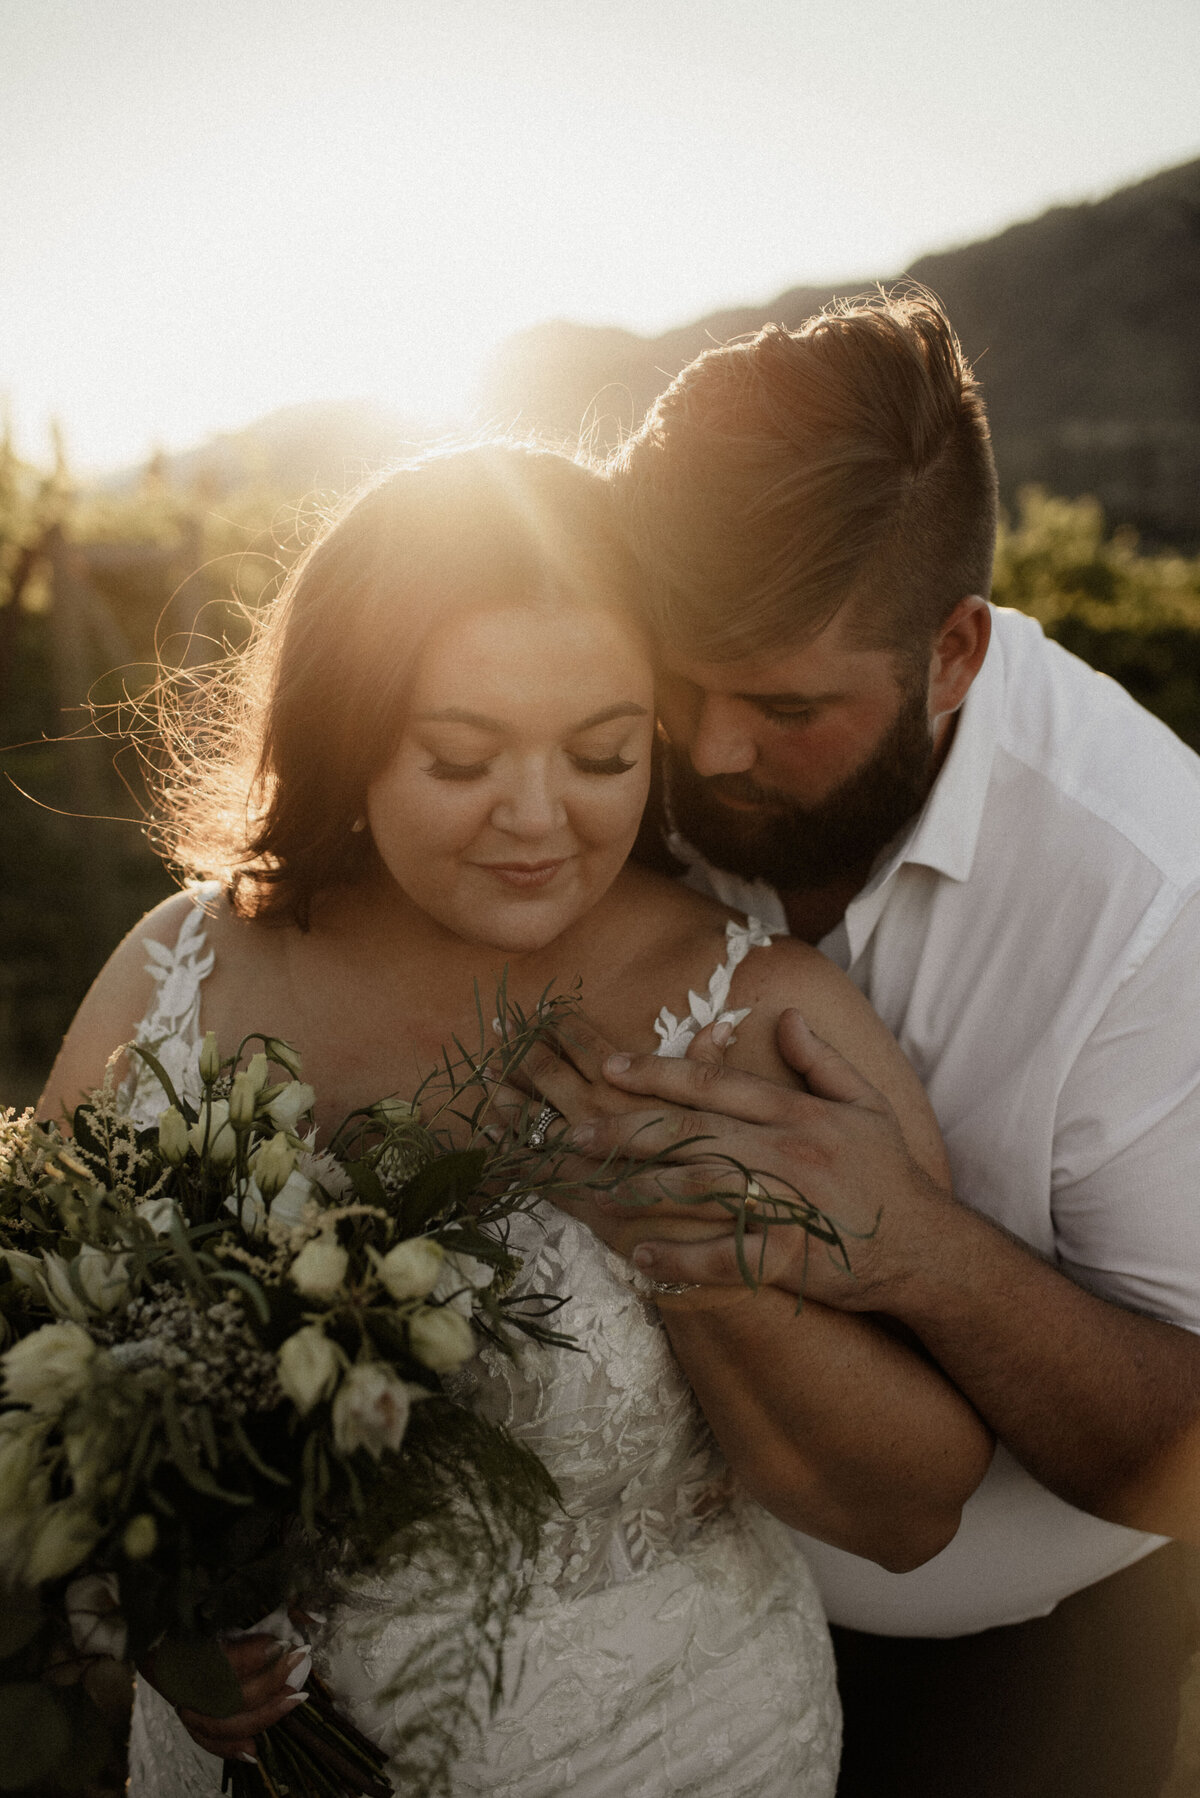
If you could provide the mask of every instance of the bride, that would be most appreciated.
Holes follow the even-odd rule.
[[[434,457],[380,479],[346,507],[295,568],[212,717],[199,720],[169,793],[176,864],[216,882],[179,893],[137,925],[100,975],[67,1036],[42,1103],[55,1113],[100,1081],[112,1045],[140,1035],[178,1072],[206,1029],[231,1042],[263,1023],[295,1045],[326,1108],[320,1128],[384,1094],[412,1095],[453,1037],[474,1034],[476,1000],[506,971],[510,998],[530,1011],[546,988],[580,987],[590,1015],[623,1044],[713,1055],[712,1012],[737,1027],[731,1062],[787,1079],[773,1045],[778,1012],[794,1004],[890,1098],[917,1161],[944,1178],[941,1143],[914,1075],[852,985],[809,947],[781,941],[631,860],[649,782],[655,710],[651,653],[635,608],[636,586],[599,477],[556,454],[502,445]],[[540,1452],[563,1493],[509,1657],[520,1673],[477,1747],[468,1745],[454,1772],[456,1793],[623,1798],[827,1798],[836,1783],[839,1719],[828,1633],[807,1568],[779,1518],[900,1571],[940,1550],[986,1466],[990,1444],[969,1406],[916,1354],[870,1319],[828,1312],[777,1291],[653,1290],[575,1217],[548,1207],[521,1242],[542,1287],[572,1295],[561,1319],[581,1353],[528,1347],[517,1366],[481,1355],[469,1373],[476,1400]],[[217,1793],[221,1755],[253,1755],[253,1737],[298,1701],[306,1663],[259,1637],[229,1645],[245,1708],[227,1721],[175,1713],[140,1681],[131,1754],[133,1798]],[[375,1702],[412,1640],[378,1580],[326,1625],[315,1647],[340,1698],[385,1747],[404,1723],[403,1709]],[[697,1312],[738,1306],[718,1376],[706,1354],[703,1417],[686,1380]],[[133,1095],[149,1122],[165,1100],[148,1074]],[[650,1231],[631,1210],[622,1251]]]

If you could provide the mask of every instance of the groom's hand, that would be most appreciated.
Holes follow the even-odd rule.
[[[790,1009],[779,1020],[779,1051],[808,1090],[792,1089],[712,1060],[671,1060],[653,1056],[608,1055],[600,1068],[604,1081],[626,1104],[601,1103],[571,1129],[566,1140],[588,1157],[667,1155],[686,1164],[723,1165],[726,1188],[735,1164],[754,1173],[763,1193],[750,1228],[755,1228],[771,1201],[799,1194],[822,1211],[839,1231],[840,1247],[825,1247],[794,1225],[775,1224],[750,1259],[763,1280],[848,1309],[885,1310],[900,1286],[919,1273],[923,1244],[944,1219],[948,1195],[911,1158],[892,1107],[838,1052],[811,1032],[798,1012]],[[729,1229],[703,1245],[644,1240],[632,1258],[654,1280],[732,1284],[742,1278]],[[643,1219],[647,1236],[657,1221],[685,1209],[667,1200]],[[622,1208],[619,1196],[598,1199],[601,1209]],[[671,1171],[658,1170],[656,1178],[670,1183]]]

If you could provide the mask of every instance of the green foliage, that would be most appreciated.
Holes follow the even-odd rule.
[[[1032,487],[1021,494],[1016,519],[1003,527],[998,547],[993,599],[1033,615],[1053,640],[1116,680],[1192,747],[1200,751],[1200,560],[1167,553],[1142,554],[1134,533],[1121,529],[1109,534],[1099,505],[1092,499],[1061,500]]]

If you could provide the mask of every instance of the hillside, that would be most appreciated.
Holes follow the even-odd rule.
[[[831,297],[868,291],[875,280],[918,279],[940,294],[985,385],[1005,497],[1032,481],[1065,495],[1096,494],[1112,521],[1132,523],[1153,539],[1188,546],[1200,543],[1200,158],[1093,202],[1054,209],[987,240],[923,257],[906,270],[822,288],[794,288],[766,303],[717,313],[656,338],[550,322],[504,343],[486,374],[478,400],[487,421],[573,437],[581,429],[606,446],[637,423],[655,394],[700,350],[773,320],[794,328]]]

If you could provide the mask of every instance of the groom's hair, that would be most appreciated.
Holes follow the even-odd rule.
[[[644,581],[645,599],[660,637],[702,660],[724,661],[777,652],[809,641],[844,608],[856,644],[920,658],[952,608],[966,594],[989,594],[997,515],[996,478],[983,397],[940,303],[924,290],[833,304],[793,333],[771,324],[751,339],[704,352],[674,380],[609,468]]]

